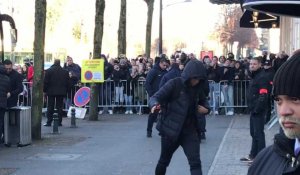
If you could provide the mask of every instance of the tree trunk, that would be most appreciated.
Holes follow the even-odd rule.
[[[41,121],[43,102],[43,90],[44,68],[44,51],[45,39],[46,17],[46,10],[47,4],[46,0],[36,0],[35,3],[35,23],[34,50],[34,71],[32,97],[32,110],[31,108],[32,116],[32,135],[33,139],[41,139]]]
[[[121,4],[120,17],[119,21],[118,38],[118,55],[123,54],[127,55],[126,54],[126,0],[121,0]]]
[[[154,0],[150,0],[146,2],[147,4],[148,9],[147,16],[146,34],[146,40],[145,49],[147,58],[150,58],[151,50],[151,40],[152,24],[153,15],[154,5]]]
[[[93,58],[93,59],[102,57],[101,56],[102,43],[103,33],[104,16],[105,4],[105,0],[96,0],[96,9],[95,20],[94,39]],[[91,86],[91,97],[90,102],[89,119],[94,121],[98,120],[98,103],[99,89],[96,83],[92,83]]]

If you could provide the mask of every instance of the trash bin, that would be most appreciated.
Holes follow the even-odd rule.
[[[31,107],[23,106],[21,107],[14,107],[7,110],[4,117],[4,144],[7,146],[15,145],[20,146],[25,146],[31,144],[32,140],[31,135]]]

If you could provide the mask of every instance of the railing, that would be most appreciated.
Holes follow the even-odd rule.
[[[115,82],[111,80],[108,80],[98,86],[99,90],[98,103],[98,108],[106,108],[125,107],[129,109],[127,110],[132,110],[134,107],[140,114],[142,111],[142,107],[148,107],[148,100],[149,98],[144,87],[145,85],[145,80],[131,81],[131,82],[124,80],[119,82]],[[32,90],[30,82],[23,82],[24,90],[19,96],[18,105],[21,106],[31,106],[32,102]],[[81,85],[77,85],[71,88],[67,94],[66,98],[64,100],[64,110],[67,111],[70,106],[74,106],[74,95],[78,89],[84,86],[90,86],[90,84],[83,84]],[[43,112],[46,112],[47,106],[47,97],[44,98]],[[88,104],[84,107],[89,107],[89,102]]]
[[[145,80],[133,81],[129,81],[123,80],[119,82],[115,82],[111,80],[108,80],[98,86],[99,90],[98,103],[99,110],[106,108],[113,109],[119,107],[123,107],[129,110],[135,109],[136,113],[141,113],[142,107],[147,108],[149,98],[146,92],[145,87]],[[239,81],[232,81],[229,85],[227,81],[220,81],[218,84],[213,81],[209,81],[210,91],[210,105],[213,111],[216,111],[220,108],[225,108],[225,110],[232,108],[247,108],[247,92],[249,81],[247,80],[243,80]],[[28,81],[23,83],[25,91],[19,95],[19,105],[31,106],[32,92],[31,84]],[[74,96],[76,91],[80,88],[84,86],[88,86],[91,84],[83,84],[79,86],[76,85],[69,91],[65,99],[65,103],[64,110],[67,111],[69,107],[74,105]],[[43,112],[45,112],[47,108],[47,99],[45,96],[44,99]],[[89,103],[85,107],[89,108]]]

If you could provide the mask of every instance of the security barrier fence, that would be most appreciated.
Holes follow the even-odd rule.
[[[148,103],[149,97],[145,89],[145,80],[132,81],[128,81],[124,80],[117,82],[110,80],[105,81],[105,82],[98,85],[99,92],[98,101],[98,106],[100,111],[104,108],[112,109],[120,107],[124,107],[127,110],[133,110],[137,112],[137,113],[141,113],[143,108],[148,108]],[[210,92],[209,95],[209,102],[212,109],[214,111],[220,108],[225,108],[225,110],[232,108],[247,108],[247,89],[249,84],[249,80],[242,80],[240,81],[233,81],[229,83],[228,81],[221,81],[217,83],[213,81],[209,81]],[[32,94],[32,84],[28,82],[23,82],[24,90],[19,96],[18,106],[31,106]],[[85,86],[89,87],[91,84],[78,84],[70,89],[64,101],[64,110],[67,111],[70,106],[74,106],[74,95],[78,89]],[[44,111],[46,110],[47,104],[47,98],[45,95],[44,100]],[[88,103],[85,107],[89,107]]]

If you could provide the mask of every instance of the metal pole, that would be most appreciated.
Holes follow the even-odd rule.
[[[53,116],[53,134],[59,134],[58,128],[59,122],[58,114],[56,113],[54,113]]]
[[[0,13],[0,32],[1,46],[1,61],[3,64],[4,60],[4,35],[2,21],[2,16]]]
[[[74,107],[72,107],[71,112],[71,128],[76,128],[76,111]]]
[[[159,25],[159,55],[163,54],[162,53],[162,47],[163,43],[162,38],[162,7],[163,9],[162,4],[162,0],[160,0],[160,10]]]

